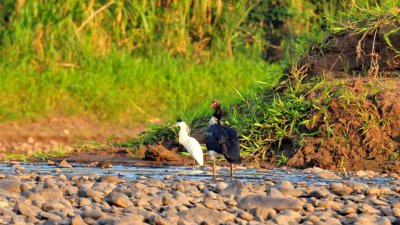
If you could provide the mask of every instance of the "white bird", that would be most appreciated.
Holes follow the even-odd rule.
[[[190,132],[188,125],[183,121],[178,120],[175,126],[179,126],[180,127],[179,134],[179,143],[183,145],[185,149],[189,152],[190,156],[201,166],[204,164],[203,159],[203,152],[199,142],[194,138],[189,136]]]

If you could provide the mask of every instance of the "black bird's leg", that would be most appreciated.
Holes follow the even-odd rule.
[[[213,157],[212,161],[213,159],[213,178],[215,182],[216,179],[216,169],[215,158]]]
[[[230,163],[230,179],[232,182],[233,178],[233,165],[234,164]]]

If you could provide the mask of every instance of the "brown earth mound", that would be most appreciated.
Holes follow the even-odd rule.
[[[400,59],[399,55],[400,45],[400,32],[394,32],[390,33],[390,31],[396,29],[399,25],[392,24],[379,28],[375,32],[357,33],[353,31],[349,31],[329,36],[320,46],[312,49],[306,57],[304,57],[300,64],[307,68],[306,73],[310,75],[324,75],[338,77],[346,77],[350,75],[356,74],[364,76],[369,75],[377,76],[379,74],[385,76],[392,75],[393,71],[400,70]]]
[[[328,169],[341,169],[354,170],[365,169],[381,171],[400,171],[399,163],[400,143],[400,57],[397,51],[400,47],[400,32],[395,33],[388,36],[391,46],[384,40],[384,34],[391,27],[387,26],[371,33],[357,34],[348,32],[331,36],[325,49],[318,49],[303,59],[297,71],[307,75],[304,80],[310,80],[314,77],[319,77],[326,80],[332,87],[332,95],[328,104],[327,111],[323,116],[319,111],[310,116],[314,123],[306,127],[307,131],[318,131],[319,135],[315,137],[306,137],[301,148],[293,153],[287,165],[298,167],[303,167],[317,166]],[[322,99],[322,89],[320,88],[307,94],[307,98]],[[290,77],[286,83],[296,84],[296,79]],[[286,88],[279,87],[278,91],[284,91]]]
[[[379,171],[399,171],[400,133],[400,103],[398,100],[400,97],[400,79],[371,80],[357,78],[351,80],[346,84],[336,86],[333,91],[338,93],[331,98],[326,114],[322,115],[320,111],[310,116],[314,122],[307,127],[308,131],[319,131],[318,137],[306,137],[301,148],[296,151],[287,164],[296,167],[303,167],[318,166],[327,169],[340,169],[355,170],[364,169]],[[308,98],[320,98],[321,93],[317,91],[310,94]],[[381,90],[374,94],[369,93],[373,87],[378,88]],[[391,86],[385,88],[380,85],[387,86]]]

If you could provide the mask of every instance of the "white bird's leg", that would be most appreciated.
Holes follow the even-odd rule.
[[[233,165],[234,164],[230,163],[230,179],[232,182],[233,178]]]
[[[215,154],[214,156],[215,152],[211,150],[209,152],[212,159],[213,165],[213,179],[215,182],[216,178],[216,167],[215,158]]]
[[[193,160],[192,169],[193,170],[195,170],[196,162],[197,161]]]
[[[212,158],[213,162],[213,179],[216,180],[216,169],[215,158],[214,157]]]

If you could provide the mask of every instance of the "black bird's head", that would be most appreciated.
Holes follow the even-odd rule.
[[[214,99],[215,100],[212,100],[210,107],[216,110],[217,109],[221,108],[221,106],[218,100]]]

